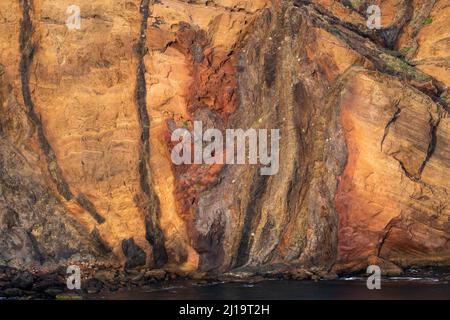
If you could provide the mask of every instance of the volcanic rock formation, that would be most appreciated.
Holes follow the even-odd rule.
[[[450,121],[448,116],[450,99],[450,0],[109,0],[1,0],[0,13],[0,264],[21,268],[48,268],[85,261],[96,263],[105,261],[122,266],[213,273],[235,270],[295,270],[308,269],[340,273],[365,269],[371,263],[390,271],[411,266],[450,265],[450,146]],[[259,165],[174,165],[171,160],[171,133],[179,127],[191,130],[195,121],[202,121],[204,128],[280,129],[280,171],[274,176],[261,176]],[[381,29],[368,29],[366,8],[374,3],[381,8]],[[80,7],[81,29],[69,29],[66,24],[69,4]]]

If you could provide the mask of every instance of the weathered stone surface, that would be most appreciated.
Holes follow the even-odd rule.
[[[160,270],[154,273],[141,273],[134,280],[167,278],[166,271],[197,277],[233,271],[232,275],[279,275],[284,278],[330,278],[336,273],[363,270],[369,264],[380,264],[386,274],[397,274],[409,266],[450,265],[450,215],[448,202],[450,154],[448,34],[449,0],[424,1],[244,0],[184,1],[178,0],[76,1],[81,11],[81,30],[69,30],[66,25],[68,1],[32,0],[9,0],[0,2],[0,224],[0,265],[39,269],[84,262]],[[178,128],[192,129],[194,120],[202,120],[205,128],[280,129],[280,170],[275,176],[261,176],[259,166],[215,165],[174,165],[171,160],[171,133]],[[366,24],[368,4],[379,4],[382,15],[381,30],[370,30]],[[91,290],[99,290],[98,282],[115,282],[110,274],[92,279]],[[17,277],[17,289],[28,289],[31,280]]]
[[[448,265],[450,250],[448,239],[450,230],[447,192],[448,183],[444,176],[427,176],[424,172],[429,164],[430,159],[440,162],[448,172],[448,155],[435,144],[438,131],[442,142],[449,139],[444,111],[428,97],[406,86],[397,80],[375,73],[368,73],[363,70],[351,70],[342,81],[346,82],[340,97],[341,117],[345,132],[349,154],[346,167],[341,179],[336,197],[336,202],[340,220],[338,262],[351,265],[371,256],[377,256],[404,266],[443,262]]]

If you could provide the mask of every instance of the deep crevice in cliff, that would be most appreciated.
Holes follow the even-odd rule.
[[[381,151],[383,151],[383,148],[384,142],[388,134],[391,127],[395,122],[398,118],[401,112],[401,108],[399,107],[400,101],[396,101],[395,104],[395,111],[393,115],[389,120],[385,127],[384,134],[381,141]]]
[[[441,118],[440,118],[436,121],[434,121],[432,115],[430,114],[429,124],[430,128],[429,135],[429,143],[428,148],[426,154],[426,156],[419,169],[419,176],[421,176],[427,164],[435,152],[437,140],[437,131]]]
[[[236,268],[244,266],[249,262],[250,254],[251,246],[252,248],[253,238],[252,233],[259,218],[261,213],[260,205],[258,205],[260,199],[264,193],[267,186],[268,176],[260,176],[259,173],[256,173],[252,184],[251,199],[248,205],[245,213],[244,224],[242,230],[242,234],[236,256],[236,260],[234,264],[235,269]]]
[[[103,224],[106,220],[99,214],[94,205],[83,193],[79,193],[76,198],[77,201],[80,206],[86,210],[94,219],[99,224]]]
[[[144,208],[146,231],[146,238],[152,247],[155,266],[160,267],[167,263],[168,258],[165,246],[164,236],[159,223],[159,215],[160,211],[158,198],[151,184],[151,179],[149,171],[150,147],[150,121],[146,102],[147,96],[147,92],[145,76],[145,67],[144,58],[147,53],[146,42],[147,27],[150,10],[150,0],[143,0],[140,7],[140,11],[142,18],[139,41],[136,46],[136,50],[138,57],[138,61],[136,85],[136,102],[140,126],[141,127],[140,146],[141,149],[140,154],[139,165],[140,187],[147,198],[147,202]]]
[[[31,94],[29,83],[30,71],[38,45],[33,40],[33,33],[34,31],[31,17],[32,5],[32,0],[24,0],[21,2],[23,13],[20,34],[20,47],[21,53],[20,66],[20,70],[22,89],[24,104],[27,109],[28,118],[33,123],[36,128],[41,149],[45,156],[47,161],[47,168],[51,178],[55,185],[60,195],[67,201],[73,200],[74,196],[57,162],[57,157],[48,140],[41,120],[35,109]],[[79,194],[76,198],[77,203],[96,220],[100,224],[104,223],[105,219],[100,215],[90,200],[83,194]]]
[[[30,69],[37,46],[33,41],[33,27],[30,13],[32,9],[32,0],[22,0],[23,19],[22,17],[20,36],[20,48],[21,52],[20,67],[22,90],[24,103],[27,109],[29,119],[34,125],[37,131],[40,145],[42,150],[46,157],[48,170],[52,179],[61,195],[67,200],[70,200],[74,197],[67,183],[62,175],[61,170],[56,161],[56,156],[45,134],[41,120],[36,113],[32,99],[29,84],[29,79]]]
[[[393,218],[388,222],[384,228],[384,233],[383,233],[381,238],[379,241],[377,252],[377,257],[382,258],[381,256],[382,250],[384,246],[386,241],[391,233],[392,230],[397,224],[399,222],[402,215],[402,211],[397,216]]]

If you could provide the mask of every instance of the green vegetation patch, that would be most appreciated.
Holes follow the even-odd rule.
[[[425,20],[423,20],[422,24],[424,25],[428,25],[432,23],[433,21],[434,20],[430,17],[426,18]]]
[[[417,70],[412,66],[403,60],[387,54],[381,54],[380,56],[385,62],[388,67],[393,71],[399,75],[405,75],[420,82],[423,82],[431,80],[431,77]]]

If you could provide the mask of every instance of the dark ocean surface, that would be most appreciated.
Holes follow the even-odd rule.
[[[149,300],[239,300],[304,300],[317,299],[321,300],[384,299],[394,300],[401,299],[429,299],[450,300],[450,282],[431,278],[411,278],[391,278],[381,281],[381,290],[369,290],[366,285],[366,280],[362,278],[343,278],[338,280],[314,281],[270,280],[250,284],[242,283],[191,283],[187,282],[173,283],[160,288],[129,290],[91,296],[90,299]]]

